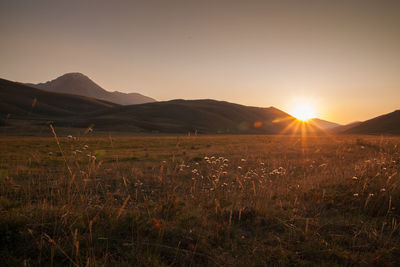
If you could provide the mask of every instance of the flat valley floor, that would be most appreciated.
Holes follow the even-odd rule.
[[[6,266],[34,266],[41,265],[64,266],[214,266],[325,265],[379,265],[394,266],[400,261],[400,137],[370,136],[287,136],[236,135],[227,136],[75,137],[0,137],[0,257]]]

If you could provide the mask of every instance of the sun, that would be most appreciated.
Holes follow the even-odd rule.
[[[312,118],[314,118],[316,117],[316,113],[314,108],[312,105],[312,104],[305,102],[298,102],[292,107],[291,114],[296,118],[299,120],[303,121],[307,121]]]

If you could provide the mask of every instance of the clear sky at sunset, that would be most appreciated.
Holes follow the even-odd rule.
[[[262,107],[274,106],[287,112],[301,99],[313,103],[318,117],[340,123],[365,120],[400,108],[400,1],[299,1],[202,1],[99,1],[79,1],[1,0],[0,5],[0,78],[24,82],[44,82],[68,72],[83,72],[105,89],[126,92],[138,92],[160,100],[209,98]]]

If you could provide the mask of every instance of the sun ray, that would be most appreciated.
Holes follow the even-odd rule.
[[[293,121],[288,124],[280,133],[280,134],[284,135],[282,134],[286,134],[286,133],[294,128],[298,122],[298,120],[294,119],[291,117],[286,117],[288,118],[284,120],[292,119]]]

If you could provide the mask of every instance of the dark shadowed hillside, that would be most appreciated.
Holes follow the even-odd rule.
[[[36,88],[53,92],[73,94],[86,96],[124,105],[139,104],[151,102],[155,102],[156,100],[152,98],[142,95],[138,93],[124,93],[116,91],[112,92],[107,91],[98,85],[86,76],[80,73],[69,73],[61,76],[53,80],[49,81],[45,83],[33,84],[28,84],[28,85]]]
[[[353,134],[400,134],[400,110],[396,110],[396,111],[368,120],[348,129],[347,129],[340,133]]]
[[[75,95],[54,93],[41,90],[18,83],[0,79],[0,114],[5,115],[10,114],[11,118],[18,116],[19,118],[26,119],[27,115],[35,117],[49,117],[54,118],[71,116],[117,106],[116,104],[88,97]]]

